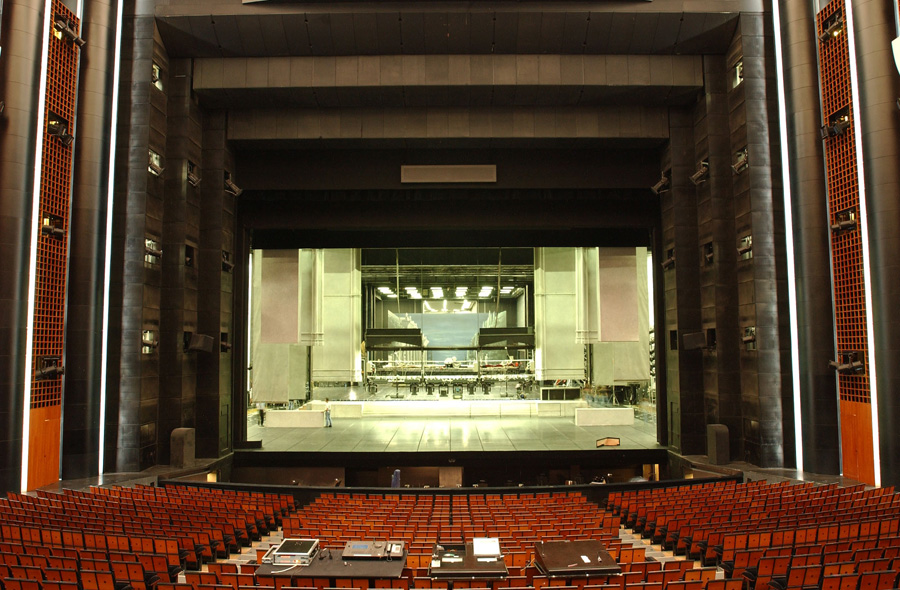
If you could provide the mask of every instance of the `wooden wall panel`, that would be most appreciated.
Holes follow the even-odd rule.
[[[874,459],[872,437],[873,436],[871,407],[870,403],[840,400],[841,438],[843,476],[863,482],[869,482],[874,481]]]
[[[51,484],[59,480],[61,412],[61,405],[56,405],[39,408],[32,408],[30,414],[29,446],[28,461],[28,490],[33,490],[39,487]]]

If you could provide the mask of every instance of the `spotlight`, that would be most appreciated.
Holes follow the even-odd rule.
[[[732,165],[732,169],[735,174],[740,174],[749,167],[748,154],[748,148],[745,147],[741,150],[737,151],[735,155],[735,159]]]
[[[851,231],[857,228],[857,222],[854,216],[853,218],[840,219],[838,222],[829,226],[834,234],[839,235],[846,232]]]
[[[856,374],[864,372],[864,367],[862,362],[858,357],[858,353],[855,351],[850,351],[848,352],[843,352],[838,355],[838,360],[834,361],[829,361],[829,367],[833,368],[835,371],[841,374]]]
[[[161,249],[155,248],[145,244],[145,252],[146,254],[157,258],[161,258],[162,254],[163,253]]]
[[[706,160],[702,160],[699,164],[697,171],[692,175],[691,174],[690,179],[694,185],[699,185],[707,180],[709,169],[709,162]]]
[[[843,117],[830,125],[823,125],[820,129],[820,138],[824,140],[830,137],[834,137],[842,135],[850,126],[851,124],[848,117]]]
[[[820,41],[825,41],[832,37],[837,37],[843,32],[844,26],[844,21],[841,15],[835,14],[830,20],[826,22],[823,32],[819,36]]]
[[[675,257],[676,256],[672,255],[661,263],[663,270],[668,270],[673,267],[674,267],[675,263]]]
[[[142,337],[142,346],[147,348],[154,349],[159,346],[159,341]]]
[[[226,171],[225,174],[224,185],[225,191],[235,196],[239,196],[242,194],[243,190],[240,188],[232,181],[230,173]]]
[[[197,165],[188,159],[187,164],[187,172],[186,176],[187,180],[192,186],[197,187],[201,181],[200,177],[197,173]]]
[[[50,135],[56,137],[64,146],[71,146],[75,137],[69,134],[67,125],[63,120],[51,118],[49,121],[47,130]]]
[[[62,240],[65,236],[65,232],[62,228],[57,226],[52,223],[46,222],[42,224],[41,231],[42,233],[58,240]]]
[[[0,100],[0,114],[2,114],[4,112],[5,108],[5,101]]]
[[[748,243],[741,246],[737,248],[737,251],[739,255],[743,255],[748,253],[752,251],[752,244]]]
[[[66,372],[63,366],[59,364],[61,358],[57,356],[46,356],[41,358],[41,366],[35,370],[35,380],[46,380],[55,379],[61,376]]]
[[[64,15],[56,14],[54,18],[54,28],[56,31],[59,38],[65,37],[69,41],[81,47],[86,43],[75,31],[73,25]]]
[[[234,267],[234,263],[230,261],[230,255],[227,251],[222,251],[222,270],[229,273],[233,271]]]
[[[659,181],[649,189],[656,195],[666,192],[668,192],[669,188],[670,178],[665,174],[663,174]]]

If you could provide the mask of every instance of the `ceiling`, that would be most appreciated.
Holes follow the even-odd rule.
[[[343,5],[323,11],[301,12],[284,5],[266,6],[266,11],[235,8],[228,14],[216,14],[208,9],[185,14],[162,5],[157,11],[157,24],[170,57],[342,56],[349,55],[480,54],[723,54],[727,49],[737,24],[738,12],[728,12],[729,2],[705,2],[699,11],[652,12],[638,2],[632,11],[630,5],[611,5],[610,10],[580,10],[552,11],[521,8],[518,3],[505,10],[496,9],[423,10],[420,3],[400,4],[398,10],[374,10],[370,2],[352,10]]]

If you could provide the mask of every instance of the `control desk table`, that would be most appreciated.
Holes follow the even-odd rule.
[[[479,557],[474,555],[472,542],[464,544],[454,545],[436,545],[433,551],[429,571],[430,578],[449,580],[484,579],[504,579],[509,574],[502,556],[490,557]]]
[[[540,571],[545,575],[552,577],[567,577],[617,574],[621,573],[621,568],[606,550],[600,541],[591,540],[581,541],[551,541],[535,543],[535,562]]]

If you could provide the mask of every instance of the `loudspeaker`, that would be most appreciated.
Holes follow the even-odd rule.
[[[706,348],[706,335],[702,332],[697,332],[695,333],[683,333],[682,338],[682,350],[697,350]]]
[[[188,347],[188,351],[193,351],[212,352],[214,347],[215,340],[212,336],[199,334],[192,334]]]

